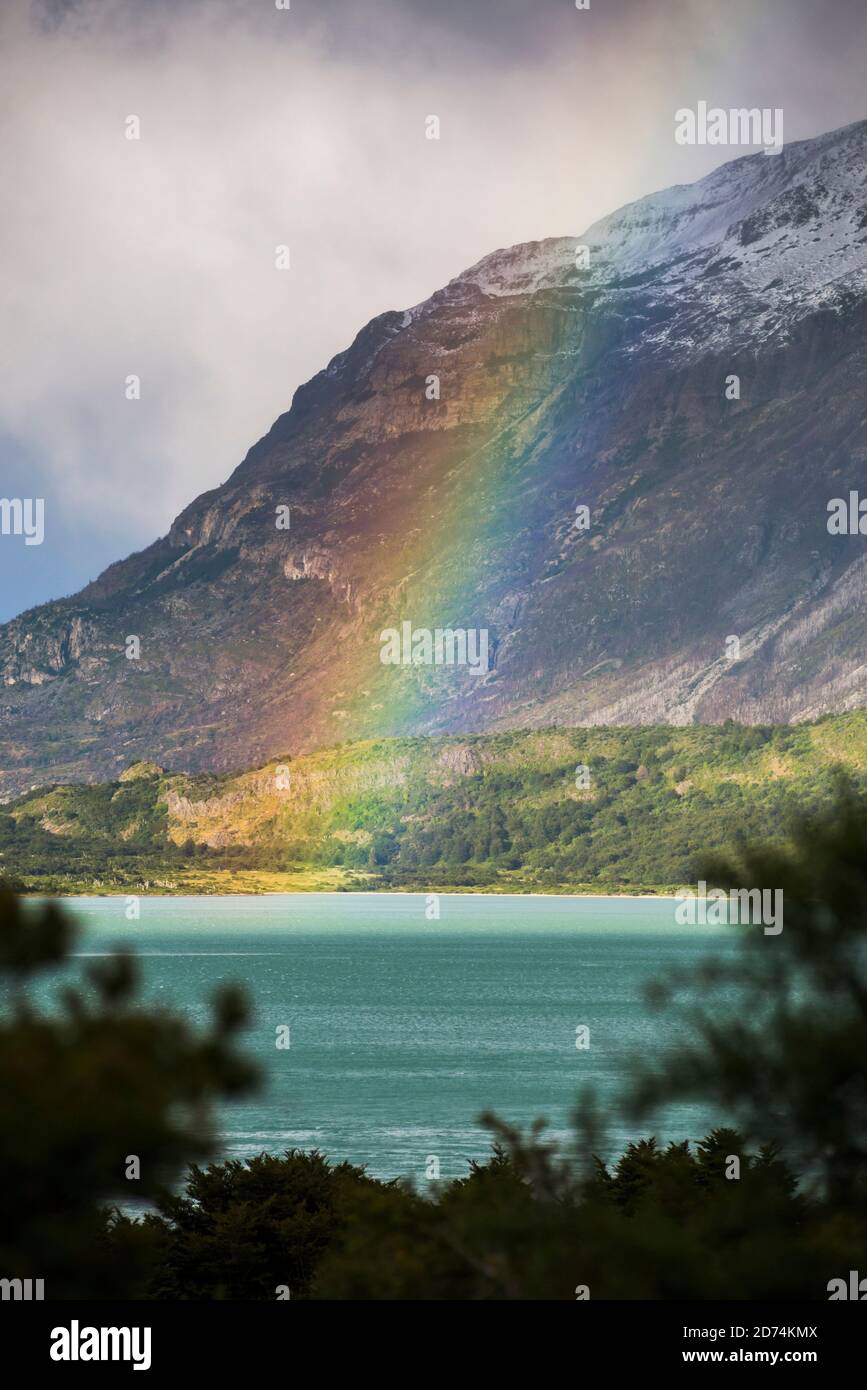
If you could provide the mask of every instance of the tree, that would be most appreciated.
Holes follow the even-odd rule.
[[[627,1101],[627,1113],[634,1119],[645,1119],[661,1103],[696,1097],[732,1118],[750,1141],[775,1145],[829,1202],[863,1214],[867,1200],[867,831],[867,804],[843,781],[835,809],[828,817],[801,821],[788,848],[744,848],[738,861],[710,862],[701,877],[726,888],[780,891],[784,929],[766,933],[762,924],[747,926],[737,958],[709,964],[691,981],[676,977],[655,991],[657,1004],[666,1005],[679,985],[692,984],[686,1016],[692,1038],[659,1064],[639,1067]],[[719,1011],[721,993],[739,999],[737,1010]]]
[[[365,1175],[364,1170],[348,1163],[330,1164],[321,1154],[290,1151],[280,1157],[263,1153],[244,1162],[234,1160],[191,1169],[183,1195],[166,1194],[159,1203],[159,1215],[146,1218],[147,1229],[160,1253],[160,1264],[150,1290],[153,1297],[179,1299],[274,1299],[283,1288],[292,1299],[308,1298],[312,1279],[323,1253],[341,1236],[354,1203],[366,1190],[381,1186]]]
[[[216,1097],[237,1095],[252,1086],[256,1074],[236,1051],[236,1037],[246,1019],[246,1005],[236,990],[222,990],[215,999],[210,1030],[198,1035],[184,1019],[163,1009],[141,1007],[137,1000],[137,971],[127,955],[92,962],[83,986],[62,982],[74,933],[68,919],[54,905],[25,907],[6,890],[0,894],[0,1146],[0,1269],[6,1277],[44,1279],[47,1298],[136,1296],[151,1257],[150,1243],[125,1228],[113,1242],[105,1208],[107,1203],[153,1198],[178,1176],[187,1160],[209,1155],[215,1141],[209,1113]],[[53,1007],[47,1005],[48,985],[61,985]]]

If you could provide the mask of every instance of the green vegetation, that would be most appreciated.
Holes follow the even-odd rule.
[[[146,1200],[157,1197],[165,1184],[174,1182],[194,1155],[205,1157],[216,1149],[210,1113],[215,1100],[244,1092],[255,1081],[256,1071],[237,1053],[234,1041],[247,1016],[241,994],[227,987],[216,996],[209,1031],[197,1034],[182,1017],[162,1010],[143,1011],[137,999],[138,975],[133,958],[120,954],[93,962],[81,981],[67,977],[74,930],[54,905],[24,908],[7,889],[0,889],[0,1089],[0,1266],[5,1277],[44,1278],[53,1298],[130,1296],[149,1269],[147,1247],[132,1240],[124,1251],[111,1244],[103,1203],[129,1199],[128,1167],[133,1156],[142,1165],[135,1192]],[[59,987],[55,1009],[36,1008],[32,989],[43,977]]]
[[[329,1165],[320,1154],[291,1153],[193,1169],[185,1196],[165,1199],[160,1213],[139,1226],[123,1219],[113,1227],[120,1248],[149,1242],[155,1269],[144,1296],[174,1299],[274,1299],[282,1286],[294,1299],[397,1300],[573,1299],[582,1284],[593,1298],[764,1298],[770,1293],[807,1298],[826,1298],[825,1283],[858,1248],[857,1236],[830,1238],[826,1263],[810,1264],[806,1257],[821,1228],[821,1204],[810,1205],[798,1190],[791,1170],[770,1148],[751,1154],[738,1134],[721,1128],[694,1147],[683,1143],[662,1149],[651,1139],[632,1144],[611,1168],[599,1162],[586,1174],[544,1145],[498,1127],[492,1157],[426,1198],[404,1184],[376,1182],[348,1164]],[[728,1182],[724,1171],[732,1155],[741,1157],[741,1178]]]
[[[24,891],[113,891],[146,886],[149,891],[232,891],[231,875],[250,874],[292,876],[272,887],[322,886],[325,872],[345,888],[446,888],[497,891],[660,891],[695,881],[700,854],[731,848],[743,837],[781,842],[797,815],[821,813],[832,800],[836,770],[843,767],[857,787],[867,787],[867,713],[859,711],[797,726],[573,729],[450,738],[407,738],[345,744],[248,772],[222,776],[169,774],[140,763],[108,785],[49,787],[30,793],[0,810],[0,866]]]
[[[691,1095],[718,1106],[724,1123],[701,1141],[660,1147],[652,1136],[635,1140],[613,1165],[599,1161],[601,1117],[590,1094],[578,1106],[574,1152],[547,1144],[540,1124],[524,1135],[487,1116],[495,1140],[490,1160],[425,1195],[405,1183],[376,1181],[355,1166],[297,1152],[191,1167],[184,1191],[172,1190],[181,1160],[216,1148],[200,1111],[212,1098],[246,1089],[254,1079],[234,1049],[244,1003],[231,993],[218,1002],[214,1031],[200,1038],[172,1013],[145,1009],[136,1002],[135,972],[125,957],[91,964],[86,988],[66,988],[59,1011],[35,1004],[33,980],[66,971],[71,929],[56,907],[23,910],[11,895],[0,896],[0,1145],[0,1266],[21,1278],[46,1278],[46,1297],[181,1299],[575,1299],[826,1299],[865,1265],[867,1218],[867,805],[845,789],[827,818],[799,829],[790,847],[745,850],[742,860],[705,865],[708,880],[733,886],[774,883],[785,893],[785,930],[777,937],[746,930],[734,957],[656,990],[657,1007],[684,1009],[687,1028],[670,1054],[634,1072],[617,1109],[642,1125],[657,1106]],[[105,1205],[122,1198],[130,1154],[142,1159],[138,1193],[155,1204],[142,1219]],[[726,980],[745,992],[744,1007],[722,1020],[715,1001]]]

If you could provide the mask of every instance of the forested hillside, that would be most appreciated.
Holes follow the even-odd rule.
[[[173,774],[148,763],[135,764],[109,784],[57,786],[36,790],[0,808],[0,863],[6,876],[31,890],[259,891],[298,888],[482,888],[500,891],[654,891],[693,881],[699,856],[731,846],[741,834],[762,842],[781,838],[793,820],[826,806],[841,768],[859,785],[867,784],[867,713],[855,712],[796,726],[745,727],[734,725],[664,728],[555,730],[457,738],[410,738],[349,743],[238,774],[220,776]]]

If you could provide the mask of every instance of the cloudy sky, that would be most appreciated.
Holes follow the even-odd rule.
[[[596,0],[583,12],[570,0],[292,0],[289,11],[259,0],[3,0],[0,24],[0,497],[45,497],[47,538],[41,547],[0,535],[0,619],[78,588],[112,561],[151,542],[194,495],[221,482],[291,401],[292,394],[378,312],[414,305],[490,250],[521,241],[582,232],[595,218],[649,191],[699,177],[732,152],[676,145],[673,112],[703,99],[716,106],[784,107],[787,142],[866,117],[867,6],[860,0]],[[291,269],[275,269],[276,246],[290,246]],[[426,117],[440,117],[441,140],[425,139]],[[141,400],[126,400],[125,380],[141,377]],[[127,117],[140,120],[140,140],[126,139]]]

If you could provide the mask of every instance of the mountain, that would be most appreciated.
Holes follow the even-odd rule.
[[[111,783],[49,786],[8,803],[0,814],[0,874],[39,892],[243,892],[346,888],[479,889],[498,891],[645,891],[696,882],[709,853],[729,850],[740,834],[757,843],[782,842],[796,817],[827,808],[836,790],[836,768],[844,767],[857,790],[867,788],[867,711],[857,711],[795,726],[717,726],[563,729],[481,735],[385,739],[347,743],[235,775],[167,773],[152,763],[133,764]]]
[[[145,757],[178,769],[223,771],[351,738],[596,724],[798,721],[867,701],[866,539],[828,533],[828,501],[867,484],[867,121],[837,132],[726,164],[700,181],[642,199],[573,236],[496,251],[411,311],[383,313],[308,384],[224,484],[196,499],[153,546],[113,566],[77,595],[27,612],[1,628],[0,792],[8,796],[45,780],[111,778],[129,761]],[[381,634],[406,622],[417,629],[457,628],[488,633],[488,668],[479,675],[466,666],[382,664]],[[124,655],[131,634],[141,639],[139,660]],[[277,529],[280,508],[290,507],[290,529]]]

